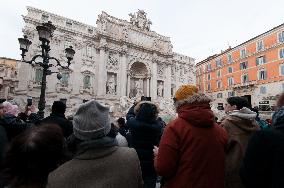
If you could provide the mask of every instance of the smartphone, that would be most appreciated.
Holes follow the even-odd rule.
[[[27,100],[27,106],[31,106],[32,104],[32,97],[29,97]]]
[[[67,99],[63,98],[61,98],[60,101],[64,103],[66,106]]]
[[[141,96],[141,101],[151,101],[151,97],[149,97]]]

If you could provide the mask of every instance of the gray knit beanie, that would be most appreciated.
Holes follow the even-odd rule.
[[[80,106],[76,112],[73,119],[73,129],[75,137],[76,137],[81,140],[90,140],[95,139],[106,136],[109,132],[111,128],[109,114],[109,108],[102,105],[96,101],[95,100],[91,100],[81,105]]]

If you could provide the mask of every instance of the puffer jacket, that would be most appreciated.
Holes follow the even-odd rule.
[[[157,117],[154,113],[152,108],[154,104],[149,102],[143,101],[132,107],[129,111],[127,115],[127,124],[129,128],[131,136],[131,145],[136,151],[138,155],[140,162],[142,173],[143,178],[151,176],[157,176],[154,168],[154,161],[153,150],[154,146],[158,146],[159,144],[163,129],[163,124],[157,120]]]

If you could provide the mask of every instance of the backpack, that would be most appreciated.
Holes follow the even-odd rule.
[[[263,129],[268,129],[269,128],[269,124],[264,120],[259,119],[261,120],[256,121],[260,128]]]

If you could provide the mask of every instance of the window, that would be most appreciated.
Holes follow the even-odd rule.
[[[228,67],[228,73],[232,73],[233,72],[233,68],[232,67]]]
[[[227,78],[228,86],[232,86],[234,82],[233,77],[229,77]]]
[[[72,27],[72,22],[66,21],[66,26],[70,28]]]
[[[222,93],[217,93],[217,98],[222,98]]]
[[[264,47],[263,42],[264,41],[258,41],[256,44],[256,51],[260,51],[263,50]]]
[[[244,48],[245,49],[241,49],[240,52],[240,58],[245,58],[246,56],[246,49]]]
[[[222,67],[222,63],[221,59],[217,59],[216,62],[216,66],[217,68]]]
[[[218,80],[216,84],[217,84],[217,88],[220,89],[222,87],[222,83],[221,80]]]
[[[66,40],[64,45],[64,49],[69,48],[71,45],[72,47],[71,41]]]
[[[266,94],[266,87],[264,86],[260,86],[260,93],[262,94]]]
[[[284,31],[283,31],[279,33],[278,34],[278,41],[280,42],[284,42]]]
[[[211,71],[211,64],[207,64],[207,71]]]
[[[36,69],[35,72],[35,82],[39,84],[42,82],[43,70],[41,69]]]
[[[235,92],[233,91],[229,91],[228,93],[228,97],[232,97],[235,96]]]
[[[258,71],[258,79],[261,80],[266,80],[267,76],[267,74],[266,70],[262,70]]]
[[[207,90],[211,90],[211,84],[209,82],[207,85]]]
[[[279,66],[280,70],[280,76],[284,76],[284,64],[280,64],[280,68]]]
[[[41,18],[44,22],[47,22],[49,18],[49,17],[50,16],[46,15],[43,14]]]
[[[241,77],[241,83],[247,83],[249,80],[248,74],[243,74]]]
[[[86,54],[88,57],[92,57],[92,47],[91,46],[87,46],[86,49]]]
[[[280,59],[284,58],[284,48],[283,48],[279,50],[279,57]]]
[[[211,79],[211,75],[209,73],[207,76],[207,80],[210,80]]]
[[[65,73],[61,73],[62,77],[60,80],[62,86],[64,87],[68,87],[69,77],[69,73],[67,72],[63,72]]]
[[[241,62],[243,63],[240,63],[240,70],[248,69],[247,68],[247,64],[249,63],[245,62]]]
[[[221,70],[217,70],[217,77],[219,78],[221,75]]]
[[[227,63],[230,64],[232,63],[232,54],[228,54],[227,57]]]
[[[93,33],[93,29],[89,28],[88,31],[89,34],[92,34]]]
[[[90,76],[91,75],[85,75],[83,79],[83,88],[85,89],[89,89],[91,87]]]
[[[259,56],[261,57],[257,57],[256,60],[256,65],[261,65],[265,63],[265,57],[263,56]]]
[[[198,70],[198,75],[202,74],[201,73],[201,68],[196,69]]]

